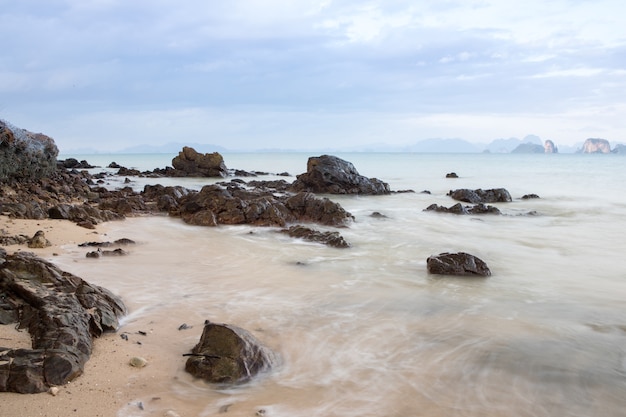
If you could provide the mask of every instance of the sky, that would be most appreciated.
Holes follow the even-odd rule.
[[[233,150],[347,148],[371,144],[406,146],[429,138],[459,138],[478,143],[533,134],[561,145],[574,145],[592,137],[608,139],[611,143],[626,143],[626,27],[623,16],[623,0],[411,0],[226,0],[0,0],[0,118],[22,128],[52,136],[62,152],[85,148],[114,151],[138,144],[211,143]]]

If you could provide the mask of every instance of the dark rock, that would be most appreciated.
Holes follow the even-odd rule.
[[[461,215],[482,214],[501,214],[500,210],[493,206],[489,205],[479,204],[472,206],[464,206],[460,203],[458,203],[448,208],[436,204],[432,204],[423,211],[431,211]]]
[[[463,189],[452,190],[447,194],[453,198],[453,199],[474,204],[482,203],[511,202],[512,198],[507,190],[503,188],[499,188],[497,189],[490,189],[486,190],[478,189],[475,190]]]
[[[446,174],[446,178],[458,178],[458,176],[455,172],[451,172]]]
[[[11,179],[26,180],[42,178],[57,170],[57,163],[58,149],[53,139],[40,133],[33,133],[23,129],[15,127],[4,121],[0,120],[0,181],[6,181]]]
[[[350,246],[338,232],[322,232],[300,225],[295,225],[280,231],[292,237],[303,239],[307,241],[320,243],[337,248],[348,248]]]
[[[92,350],[92,338],[100,336],[104,331],[115,331],[118,327],[118,318],[125,313],[125,307],[121,300],[105,289],[88,283],[29,253],[18,253],[3,256],[5,260],[0,266],[0,290],[4,294],[2,308],[6,309],[7,299],[19,318],[19,328],[29,330],[32,341],[32,349],[0,349],[0,390],[22,393],[45,392],[52,386],[63,385],[81,375]]]
[[[475,256],[462,252],[457,253],[442,253],[436,256],[432,256],[427,259],[427,266],[428,272],[432,274],[466,276],[481,276],[486,277],[492,274],[485,262]]]
[[[372,212],[370,215],[370,217],[379,218],[387,218],[387,216],[379,212]]]
[[[185,146],[179,154],[172,161],[172,165],[178,176],[203,177],[226,177],[228,174],[222,155],[216,152],[212,153],[200,154],[192,148]]]
[[[523,196],[522,195],[522,199],[526,200],[527,199],[539,199],[540,197],[536,194],[527,194]]]
[[[261,372],[269,370],[277,362],[274,353],[260,344],[256,338],[245,330],[235,326],[224,324],[215,324],[209,322],[205,324],[201,338],[198,344],[192,349],[192,353],[184,356],[189,356],[184,369],[194,376],[211,383],[226,384],[235,384],[247,382],[253,377]]]
[[[115,162],[114,161],[112,162],[107,166],[108,168],[117,169],[122,168],[122,166],[121,166]]]
[[[299,175],[292,185],[291,190],[297,192],[306,191],[316,193],[341,194],[352,194],[375,195],[390,194],[390,189],[389,185],[376,178],[369,179],[359,174],[353,164],[334,156],[326,155],[309,158],[307,165],[307,172]]]

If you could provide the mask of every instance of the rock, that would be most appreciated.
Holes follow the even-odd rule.
[[[53,396],[57,396],[59,392],[60,391],[58,387],[54,386],[55,387],[50,387],[50,389],[48,391],[49,394]]]
[[[334,156],[326,155],[309,158],[307,165],[307,172],[299,175],[290,187],[291,191],[298,192],[304,191],[316,193],[339,194],[353,194],[374,195],[391,194],[389,185],[375,178],[369,179],[359,174],[353,164]]]
[[[133,367],[140,368],[142,368],[146,366],[148,362],[145,358],[139,357],[132,357],[129,362],[129,365]]]
[[[489,205],[479,204],[472,206],[463,206],[460,202],[448,208],[436,204],[432,204],[423,211],[431,211],[461,215],[484,214],[501,214],[500,210],[493,206]]]
[[[0,181],[5,181],[10,179],[25,180],[36,179],[44,177],[54,172],[57,168],[57,163],[58,149],[53,139],[40,133],[33,133],[23,129],[15,127],[7,122],[0,120]]]
[[[29,330],[32,340],[32,349],[0,349],[0,391],[27,393],[46,392],[51,386],[61,386],[81,375],[92,350],[92,338],[100,336],[104,331],[115,331],[119,327],[118,318],[127,311],[121,300],[104,288],[89,284],[78,277],[64,271],[30,253],[17,252],[11,255],[4,255],[5,260],[0,266],[0,290],[5,301],[3,308],[9,303],[17,313],[20,328]]]
[[[30,248],[43,248],[51,246],[51,242],[47,239],[46,238],[44,232],[40,230],[36,232],[34,236],[30,239],[27,245]]]
[[[584,143],[582,147],[578,152],[581,153],[601,153],[605,154],[611,152],[610,144],[608,140],[599,138],[588,138]]]
[[[438,255],[427,258],[427,266],[428,272],[432,274],[465,276],[481,276],[486,277],[492,274],[485,262],[475,256],[462,252],[458,253],[442,253]]]
[[[185,146],[179,154],[172,161],[173,168],[178,172],[179,176],[204,177],[226,177],[228,174],[223,158],[218,152],[202,154],[198,153],[195,149]]]
[[[503,188],[498,188],[496,189],[490,189],[486,190],[478,189],[475,190],[463,189],[452,190],[447,194],[453,198],[453,199],[474,204],[482,203],[511,202],[512,198],[507,190]]]
[[[550,140],[546,140],[544,143],[544,152],[547,153],[558,153],[558,149],[556,145]]]
[[[256,338],[245,330],[235,326],[226,324],[218,324],[206,322],[199,343],[192,349],[192,353],[184,356],[189,356],[184,369],[194,376],[212,383],[227,384],[234,384],[246,382],[259,373],[270,369],[277,361],[274,353],[260,344]]]
[[[320,243],[337,248],[348,248],[350,246],[338,232],[322,232],[300,225],[296,225],[280,231],[292,237],[303,239],[307,241]]]
[[[458,176],[455,172],[451,172],[446,174],[446,178],[458,178]]]
[[[540,197],[536,194],[527,194],[523,196],[522,195],[522,199],[526,200],[527,199],[539,199]]]

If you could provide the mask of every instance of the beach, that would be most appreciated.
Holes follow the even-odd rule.
[[[93,231],[62,221],[13,220],[0,217],[7,233],[31,235],[42,229],[53,246],[42,250],[8,245],[7,250],[29,250],[89,282],[119,295],[129,308],[118,333],[98,338],[84,373],[54,395],[1,393],[7,415],[154,416],[313,416],[361,417],[366,416],[540,416],[621,415],[626,403],[622,394],[626,388],[626,316],[622,308],[626,290],[622,264],[625,199],[613,189],[626,182],[621,158],[576,155],[542,156],[484,155],[346,155],[364,175],[379,177],[396,189],[430,190],[381,196],[329,196],[355,216],[348,228],[312,227],[339,232],[351,246],[343,250],[288,237],[277,228],[245,225],[195,226],[163,214],[99,223]],[[246,384],[233,387],[212,386],[185,373],[185,355],[198,342],[205,320],[235,325],[247,330],[281,358],[274,370]],[[424,211],[431,203],[452,206],[449,189],[490,187],[507,187],[514,201],[497,204],[502,215],[457,215]],[[465,251],[487,262],[493,274],[487,278],[436,277],[426,271],[426,258],[437,253]],[[268,166],[296,173],[307,156],[239,155],[235,166],[250,170]],[[125,237],[137,243],[123,247],[128,256],[89,259],[85,253],[95,249],[77,246],[86,241],[114,241]],[[127,365],[133,356],[145,357],[149,365],[140,369]],[[152,179],[131,177],[126,185],[140,189]],[[186,181],[196,189],[216,179]],[[106,186],[115,187],[125,179],[110,177]],[[459,173],[459,179],[445,179],[450,170]],[[142,167],[155,165],[146,155]],[[541,198],[520,198],[534,192]],[[5,328],[2,338],[13,337]]]
[[[109,333],[95,340],[92,356],[85,366],[84,374],[65,386],[60,387],[56,396],[49,393],[31,394],[1,393],[0,416],[31,416],[64,417],[69,415],[82,416],[99,416],[103,417],[116,416],[119,409],[137,396],[138,387],[147,388],[154,379],[166,378],[165,371],[160,369],[153,363],[148,367],[141,369],[130,367],[129,362],[133,356],[151,357],[149,345],[141,345],[123,340],[118,333]],[[9,254],[18,251],[28,251],[53,262],[55,257],[67,250],[71,250],[82,242],[101,241],[106,235],[106,225],[100,225],[94,230],[82,228],[69,221],[46,219],[41,220],[11,219],[6,216],[0,216],[0,229],[6,235],[25,235],[31,237],[41,229],[52,245],[42,249],[32,249],[24,245],[12,245],[4,247]],[[30,339],[27,332],[15,330],[15,325],[0,325],[0,347],[30,348]]]

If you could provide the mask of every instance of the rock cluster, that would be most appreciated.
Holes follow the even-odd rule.
[[[492,214],[501,214],[501,211],[496,207],[490,205],[486,205],[481,203],[471,206],[463,206],[460,202],[448,208],[435,204],[429,206],[423,211],[431,211],[461,215]]]
[[[80,278],[64,271],[30,253],[20,252],[10,255],[0,248],[0,290],[4,296],[0,299],[0,324],[18,323],[20,329],[27,329],[32,338],[32,349],[20,349],[0,348],[0,391],[9,391],[23,393],[34,393],[47,391],[51,386],[63,385],[81,375],[92,350],[92,338],[100,336],[104,331],[115,331],[118,327],[118,318],[127,311],[122,301],[106,289],[87,283]]]
[[[460,201],[475,204],[484,203],[482,204],[502,202],[511,202],[512,200],[511,196],[507,190],[503,188],[498,188],[496,189],[489,189],[485,190],[479,189],[474,190],[466,189],[451,190],[448,195],[454,199]]]

